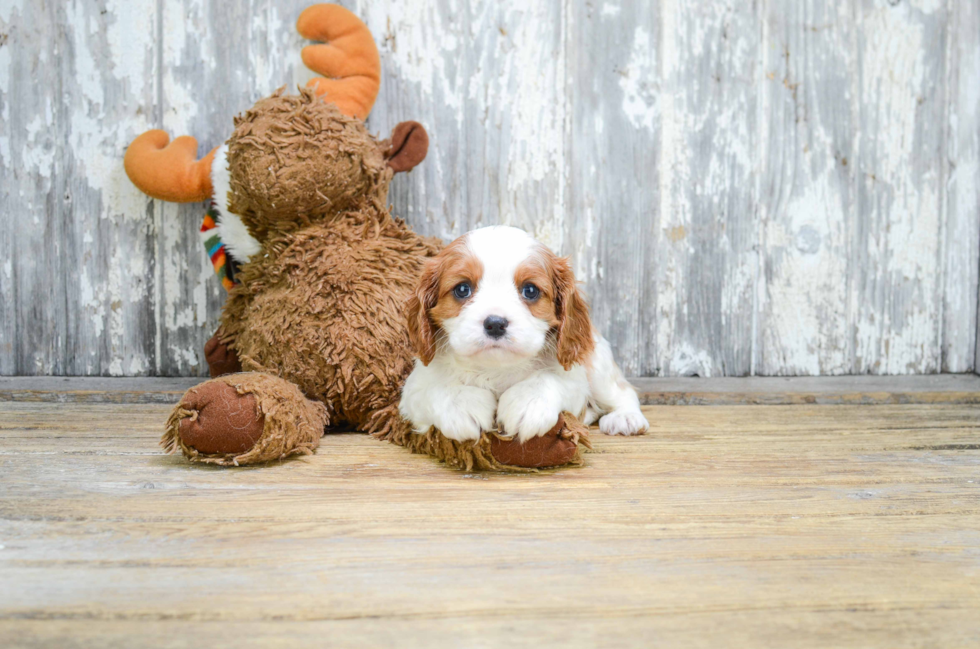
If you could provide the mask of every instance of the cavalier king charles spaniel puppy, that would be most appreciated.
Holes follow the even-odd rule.
[[[598,419],[602,433],[627,435],[640,434],[648,428],[636,394],[615,363],[608,342],[593,329],[586,302],[577,285],[567,259],[560,258],[521,229],[497,226],[475,230],[457,239],[427,263],[414,296],[407,302],[409,334],[419,359],[405,383],[399,410],[420,434],[434,426],[449,438],[460,441],[479,439],[482,431],[498,430],[523,442],[550,431],[562,411],[570,411],[589,425]]]

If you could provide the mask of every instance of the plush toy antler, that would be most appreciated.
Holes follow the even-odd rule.
[[[151,197],[168,201],[183,203],[204,201],[212,196],[211,165],[217,148],[200,160],[196,160],[198,141],[190,136],[177,137],[172,143],[168,134],[161,130],[150,130],[137,137],[130,145],[125,155],[124,166],[127,174],[135,186]]]
[[[318,77],[310,80],[307,85],[320,97],[335,104],[344,114],[365,120],[377,96],[380,85],[380,57],[373,38],[366,26],[359,18],[345,8],[331,4],[318,4],[305,9],[297,20],[297,30],[304,38],[326,42],[326,44],[311,45],[302,49],[302,59],[308,68],[328,78]]]
[[[343,114],[363,120],[369,113],[380,87],[380,57],[372,36],[362,21],[345,8],[331,4],[318,4],[303,11],[297,21],[297,29],[303,37],[326,43],[304,47],[302,57],[308,68],[324,76],[311,79],[307,85],[321,98],[336,105]],[[178,137],[172,142],[163,130],[151,130],[142,134],[131,143],[124,158],[125,171],[135,186],[151,197],[172,202],[198,202],[212,197],[211,167],[216,149],[197,161],[197,140],[189,136]]]

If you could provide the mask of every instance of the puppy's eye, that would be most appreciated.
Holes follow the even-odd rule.
[[[453,292],[454,296],[458,299],[464,299],[469,298],[472,294],[472,290],[470,284],[467,282],[462,282],[453,288]]]
[[[540,289],[532,283],[527,283],[522,286],[521,290],[521,294],[524,299],[529,301],[533,301],[537,300],[540,295]]]

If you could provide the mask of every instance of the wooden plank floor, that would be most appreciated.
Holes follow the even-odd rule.
[[[396,447],[356,435],[328,435],[317,455],[268,467],[231,470],[192,465],[161,453],[156,443],[168,406],[160,404],[0,402],[0,647],[363,646],[473,647],[524,646],[826,646],[939,647],[980,646],[980,406],[967,404],[646,407],[653,431],[640,439],[597,438],[585,468],[528,476],[459,473]]]

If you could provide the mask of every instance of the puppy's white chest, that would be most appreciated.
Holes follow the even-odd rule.
[[[512,368],[503,368],[485,372],[468,373],[461,378],[464,384],[489,390],[499,397],[504,392],[514,385],[528,378],[534,373],[534,369],[519,366]]]

